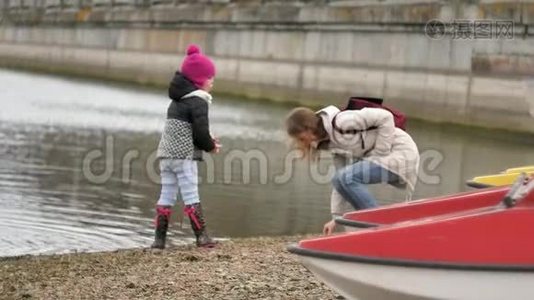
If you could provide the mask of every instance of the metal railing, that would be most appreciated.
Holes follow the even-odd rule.
[[[117,11],[125,9],[133,10],[137,9],[144,10],[154,8],[156,11],[159,7],[165,9],[188,4],[192,5],[197,4],[205,5],[216,4],[224,5],[232,3],[238,6],[254,3],[256,5],[273,5],[277,6],[294,5],[308,4],[312,3],[315,5],[336,6],[339,4],[357,3],[361,5],[363,0],[0,0],[0,23],[35,24],[43,22],[53,23],[56,22],[70,22],[74,19],[78,22],[87,20],[86,16],[90,15],[92,11],[117,10]],[[157,23],[161,26],[171,26],[168,20],[147,20],[134,21],[139,25],[144,25],[140,23]],[[280,20],[265,20],[260,18],[257,22],[252,22],[256,25],[260,25],[264,23],[271,25],[274,23],[280,24]],[[309,20],[301,22],[293,22],[284,19],[282,22],[297,23],[301,24],[308,23],[319,23],[314,20]],[[126,21],[120,20],[109,21],[99,20],[90,20],[90,22],[110,23]],[[323,22],[334,25],[341,22],[334,20],[327,22]],[[251,23],[250,19],[236,23],[244,24]],[[400,23],[405,24],[406,22],[398,21],[396,22],[387,22],[388,26],[394,23]],[[384,0],[370,0],[381,4]],[[196,21],[186,18],[188,23],[193,23]],[[342,25],[346,23],[353,23],[350,21],[344,21]],[[414,0],[397,0],[401,2]],[[427,1],[440,1],[438,0],[424,0]],[[418,27],[421,22],[416,22]]]
[[[244,1],[220,0],[195,0],[197,1],[189,0],[0,0],[0,9],[5,10],[5,9],[12,10],[51,9],[80,8],[95,7],[105,7],[122,6],[143,7],[162,4],[173,5],[189,3],[217,3],[221,4],[235,2],[246,2]]]
[[[190,4],[199,3],[207,3],[218,4],[233,3],[259,2],[252,0],[0,0],[0,8],[2,11],[6,10],[37,10],[44,9],[48,10],[53,9],[59,10],[64,9],[98,7],[130,6],[135,7],[144,7],[156,5],[176,5],[190,3]],[[264,4],[271,3],[286,3],[290,2],[313,3],[319,3],[346,2],[346,0],[284,0],[263,0],[260,2]]]

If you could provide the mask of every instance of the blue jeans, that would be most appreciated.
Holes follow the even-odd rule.
[[[181,198],[185,205],[195,204],[200,202],[198,188],[198,171],[197,162],[192,160],[166,159],[160,159],[161,183],[161,193],[157,205],[164,206],[174,206],[177,200],[178,191],[180,192]]]
[[[397,185],[401,183],[401,178],[396,174],[389,171],[374,163],[368,161],[362,160],[338,170],[332,180],[332,183],[335,189],[356,209],[366,209],[378,206],[376,200],[366,187],[367,184],[386,183],[394,185]]]

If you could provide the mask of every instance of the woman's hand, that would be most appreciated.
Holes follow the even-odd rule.
[[[325,235],[329,235],[333,233],[336,227],[336,225],[335,220],[332,220],[326,223],[325,224],[323,228],[323,234]]]

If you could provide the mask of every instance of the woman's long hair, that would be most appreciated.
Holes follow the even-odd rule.
[[[312,132],[316,137],[320,137],[323,133],[324,129],[322,125],[322,121],[313,110],[303,107],[299,107],[292,110],[287,116],[285,121],[286,131],[288,135],[292,140],[292,146],[297,149],[302,153],[303,157],[314,161],[318,159],[319,153],[317,147],[300,139],[299,140],[299,135],[304,132]]]

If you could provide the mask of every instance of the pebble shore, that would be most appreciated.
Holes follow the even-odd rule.
[[[193,246],[172,247],[165,250],[139,249],[100,253],[86,253],[45,256],[25,256],[14,258],[0,258],[0,299],[340,299],[335,293],[319,281],[297,261],[296,257],[285,250],[289,243],[296,242],[303,237],[277,237],[275,238],[261,238],[239,239],[222,242],[216,249],[199,249]]]

